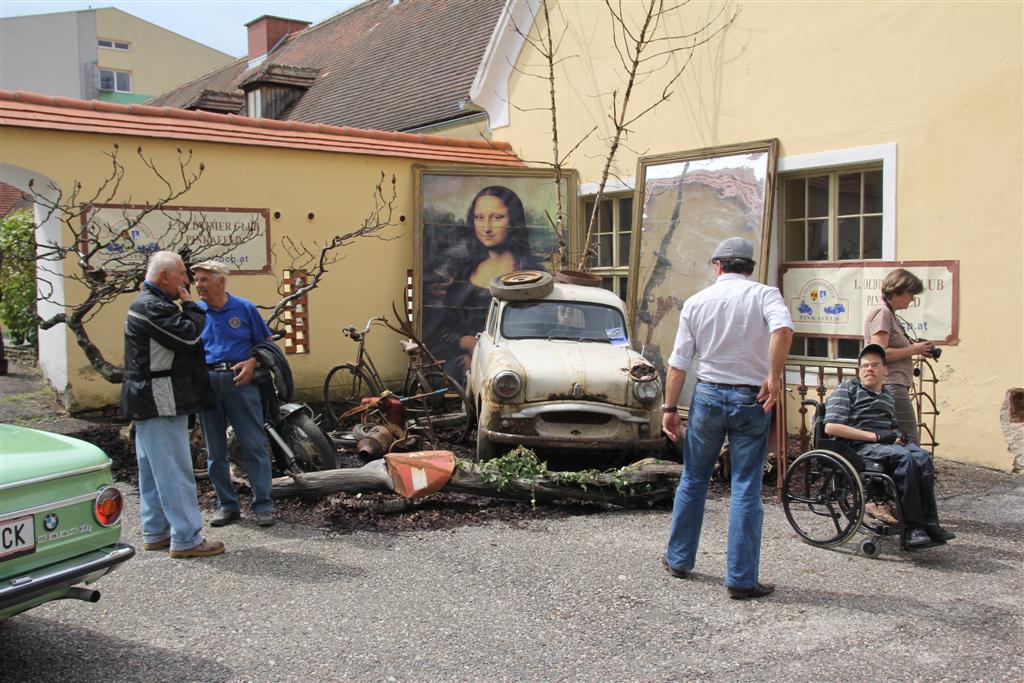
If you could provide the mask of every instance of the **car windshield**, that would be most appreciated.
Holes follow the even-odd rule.
[[[543,301],[512,302],[505,306],[501,321],[501,335],[508,339],[566,339],[610,343],[616,345],[628,345],[624,318],[620,311],[612,307],[590,303],[541,300]]]

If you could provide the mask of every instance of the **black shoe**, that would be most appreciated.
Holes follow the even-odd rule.
[[[907,531],[906,542],[907,547],[918,548],[932,545],[933,542],[926,531],[922,528],[914,528]]]
[[[689,577],[689,571],[679,570],[674,568],[669,565],[667,558],[663,555],[661,558],[661,562],[668,573],[672,576],[676,578],[685,579]]]
[[[256,512],[256,522],[259,527],[269,527],[276,524],[276,520],[272,512],[268,511],[269,512]]]
[[[925,531],[933,542],[941,544],[956,538],[956,534],[945,529],[937,525],[925,527]]]
[[[240,511],[231,511],[221,510],[210,520],[210,525],[214,527],[220,527],[228,525],[238,521],[241,517]]]
[[[727,587],[729,597],[736,600],[760,598],[770,594],[776,589],[773,584],[760,583],[750,588]]]

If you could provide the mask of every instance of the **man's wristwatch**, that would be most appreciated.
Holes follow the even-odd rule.
[[[665,414],[678,413],[678,407],[674,405],[662,405],[662,412]]]

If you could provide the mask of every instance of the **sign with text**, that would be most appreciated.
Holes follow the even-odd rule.
[[[857,262],[826,262],[782,265],[781,270],[782,295],[790,310],[798,334],[862,339],[865,318],[869,310],[881,302],[881,284],[887,274],[896,268],[904,268],[920,278],[924,286],[924,292],[913,299],[907,309],[897,313],[914,336],[944,344],[958,344],[958,261]]]
[[[187,248],[188,262],[194,263],[212,259],[220,261],[237,274],[271,273],[269,222],[269,211],[265,209],[188,207],[162,207],[159,211],[136,205],[96,205],[84,216],[83,240],[89,250],[100,247],[91,262],[94,267],[117,270],[133,268],[146,261],[150,253],[161,250],[180,252]]]

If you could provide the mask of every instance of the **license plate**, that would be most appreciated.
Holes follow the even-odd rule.
[[[0,558],[6,558],[21,554],[33,552],[35,548],[34,525],[34,517],[30,515],[24,517],[8,520],[0,523]]]

